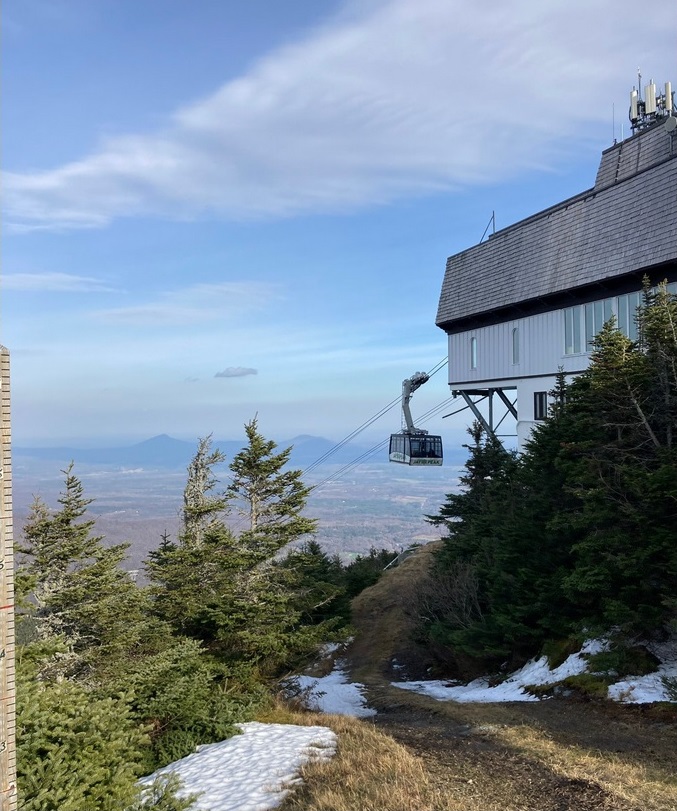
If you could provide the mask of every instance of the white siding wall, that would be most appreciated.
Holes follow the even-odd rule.
[[[567,373],[581,372],[589,364],[589,355],[585,353],[565,355],[565,339],[564,310],[558,310],[510,321],[449,336],[449,384],[452,390],[499,388],[516,390],[516,402],[518,417],[516,429],[519,449],[523,447],[536,423],[534,419],[534,392],[549,392],[553,387],[556,373],[560,367]],[[513,331],[516,327],[519,331],[519,363],[513,363]],[[477,340],[477,368],[471,369],[471,338]],[[583,335],[581,345],[585,344]]]
[[[485,388],[485,381],[504,381],[502,385],[510,387],[510,381],[526,377],[554,375],[561,366],[565,372],[580,371],[588,365],[589,359],[586,353],[564,355],[564,310],[558,310],[468,331],[449,336],[449,384],[452,388],[472,388],[475,383]],[[512,363],[512,332],[515,327],[519,330],[519,361],[516,365]],[[471,340],[474,336],[477,340],[477,369],[471,369]]]

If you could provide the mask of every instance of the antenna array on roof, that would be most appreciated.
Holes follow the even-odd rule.
[[[658,121],[662,121],[675,114],[674,94],[670,82],[665,83],[663,94],[658,94],[656,85],[652,79],[645,87],[644,100],[641,96],[641,91],[633,87],[630,96],[630,103],[629,116],[633,134],[649,127]],[[641,73],[638,73],[638,87],[641,87]]]

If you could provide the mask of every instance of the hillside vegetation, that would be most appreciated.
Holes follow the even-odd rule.
[[[373,551],[345,566],[310,540],[286,552],[290,543],[312,537],[316,523],[302,514],[309,494],[299,471],[287,468],[290,449],[281,452],[260,434],[255,420],[246,426],[248,444],[232,459],[230,485],[222,491],[212,469],[224,460],[208,439],[201,440],[188,470],[178,539],[165,536],[146,564],[149,586],[139,587],[122,568],[126,545],[104,546],[86,512],[90,502],[72,468],[65,470],[65,485],[56,511],[36,499],[24,531],[17,576],[18,618],[18,774],[22,811],[131,811],[151,807],[161,811],[180,811],[190,804],[176,799],[174,784],[159,784],[152,799],[141,800],[136,777],[193,752],[196,746],[225,739],[235,732],[234,723],[250,719],[271,703],[279,677],[313,657],[321,643],[346,637],[351,598],[376,580],[392,554]],[[225,518],[239,516],[233,530]]]
[[[553,658],[564,654],[563,641],[612,632],[617,643],[617,659],[607,665],[619,671],[642,663],[627,660],[626,643],[674,630],[677,616],[677,379],[677,302],[663,284],[652,290],[647,283],[638,317],[640,340],[634,345],[609,321],[597,336],[589,369],[568,385],[560,374],[552,399],[549,418],[537,427],[522,456],[507,452],[495,438],[485,436],[477,425],[470,430],[469,456],[461,492],[449,495],[439,514],[430,518],[446,532],[429,585],[416,603],[425,639],[444,664],[462,675],[518,664],[544,647]]]
[[[441,701],[392,686],[401,666],[427,653],[407,639],[412,626],[411,597],[425,585],[435,550],[424,546],[396,568],[390,568],[378,582],[353,600],[353,623],[357,634],[345,654],[345,665],[366,688],[366,699],[378,714],[365,720],[275,709],[260,720],[328,725],[339,734],[339,751],[335,759],[303,767],[304,783],[281,805],[281,811],[312,809],[316,811],[575,811],[673,811],[677,806],[677,708],[666,705],[632,707],[575,696],[531,703],[472,704]]]

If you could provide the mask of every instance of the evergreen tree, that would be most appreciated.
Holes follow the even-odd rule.
[[[293,571],[296,576],[296,590],[295,607],[300,613],[300,621],[304,624],[312,625],[340,618],[345,620],[349,619],[349,600],[346,596],[344,569],[338,556],[329,556],[316,540],[309,540],[302,544],[300,548],[291,550],[282,562],[282,566]]]
[[[256,417],[244,426],[249,444],[233,460],[230,466],[232,480],[227,490],[227,495],[234,503],[249,525],[240,535],[240,542],[251,553],[265,560],[287,545],[314,531],[317,522],[304,516],[303,512],[311,489],[303,484],[301,470],[285,470],[292,447],[275,454],[276,443],[263,437],[259,432]]]
[[[446,607],[439,603],[428,617],[429,638],[463,656],[488,659],[495,664],[513,654],[524,657],[535,653],[546,638],[565,636],[583,629],[607,631],[613,626],[628,634],[649,633],[676,618],[677,606],[677,548],[673,542],[677,512],[677,454],[673,445],[677,420],[677,303],[662,284],[654,291],[647,284],[639,317],[640,343],[633,344],[609,321],[597,336],[589,368],[567,386],[561,373],[553,393],[555,402],[546,421],[537,427],[519,460],[512,459],[475,428],[462,492],[449,495],[434,523],[444,526],[448,533],[437,563],[439,576],[454,584]]]
[[[85,498],[81,481],[74,475],[72,464],[65,472],[65,488],[59,499],[60,509],[53,513],[39,500],[35,501],[24,530],[24,541],[19,550],[25,557],[17,577],[18,597],[29,610],[24,621],[30,622],[36,641],[51,645],[59,639],[60,649],[42,663],[46,673],[51,677],[70,676],[96,684],[107,678],[139,643],[145,629],[147,598],[121,567],[128,545],[103,546],[102,537],[93,534],[94,522],[84,516],[91,499]]]
[[[212,495],[218,483],[213,470],[215,466],[225,461],[225,455],[218,449],[211,449],[211,436],[199,439],[197,451],[188,468],[187,482],[184,491],[183,524],[183,541],[186,545],[199,547],[203,542],[206,532],[220,525],[219,516],[227,508],[227,500],[221,495]]]
[[[677,512],[677,458],[672,442],[675,424],[674,391],[670,357],[677,358],[677,341],[671,325],[676,311],[675,303],[663,284],[656,293],[647,287],[639,317],[641,344],[635,347],[608,323],[597,338],[590,368],[574,385],[587,386],[585,401],[589,413],[597,418],[595,437],[584,445],[572,443],[568,453],[582,505],[576,522],[581,538],[574,546],[574,566],[565,583],[570,598],[584,608],[586,623],[620,627],[629,633],[648,632],[666,622],[674,609],[674,595],[677,588],[677,554],[672,538]]]
[[[316,522],[301,515],[310,489],[302,483],[300,470],[284,470],[291,448],[275,454],[275,443],[264,438],[258,431],[256,419],[245,425],[248,444],[231,462],[232,480],[223,498],[209,499],[206,491],[215,489],[216,481],[211,469],[219,460],[201,441],[196,458],[188,471],[195,484],[190,488],[192,503],[202,505],[200,543],[195,542],[191,524],[186,521],[177,545],[165,541],[159,550],[151,554],[148,569],[158,614],[171,623],[175,629],[203,642],[211,653],[230,668],[253,667],[264,674],[274,672],[292,657],[308,649],[317,636],[301,620],[300,585],[297,573],[293,568],[277,565],[276,554],[286,546],[314,529]],[[231,504],[238,506],[248,526],[237,535],[224,524],[224,505],[229,509]]]
[[[134,719],[126,701],[120,697],[94,695],[82,685],[68,680],[53,682],[39,679],[36,671],[30,666],[19,667],[17,719],[17,752],[18,788],[23,811],[115,811],[129,807],[139,796],[136,781],[141,772],[141,752],[148,739]]]

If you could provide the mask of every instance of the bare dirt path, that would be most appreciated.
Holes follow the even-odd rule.
[[[374,724],[423,759],[429,772],[442,791],[462,802],[467,811],[677,811],[677,714],[638,707],[623,707],[605,702],[595,703],[569,699],[553,699],[534,703],[464,704],[438,701],[391,686],[393,658],[398,662],[413,661],[422,655],[408,640],[407,595],[428,564],[430,554],[424,551],[406,561],[354,601],[354,623],[358,632],[347,659],[354,678],[366,684],[369,704],[378,710]]]

